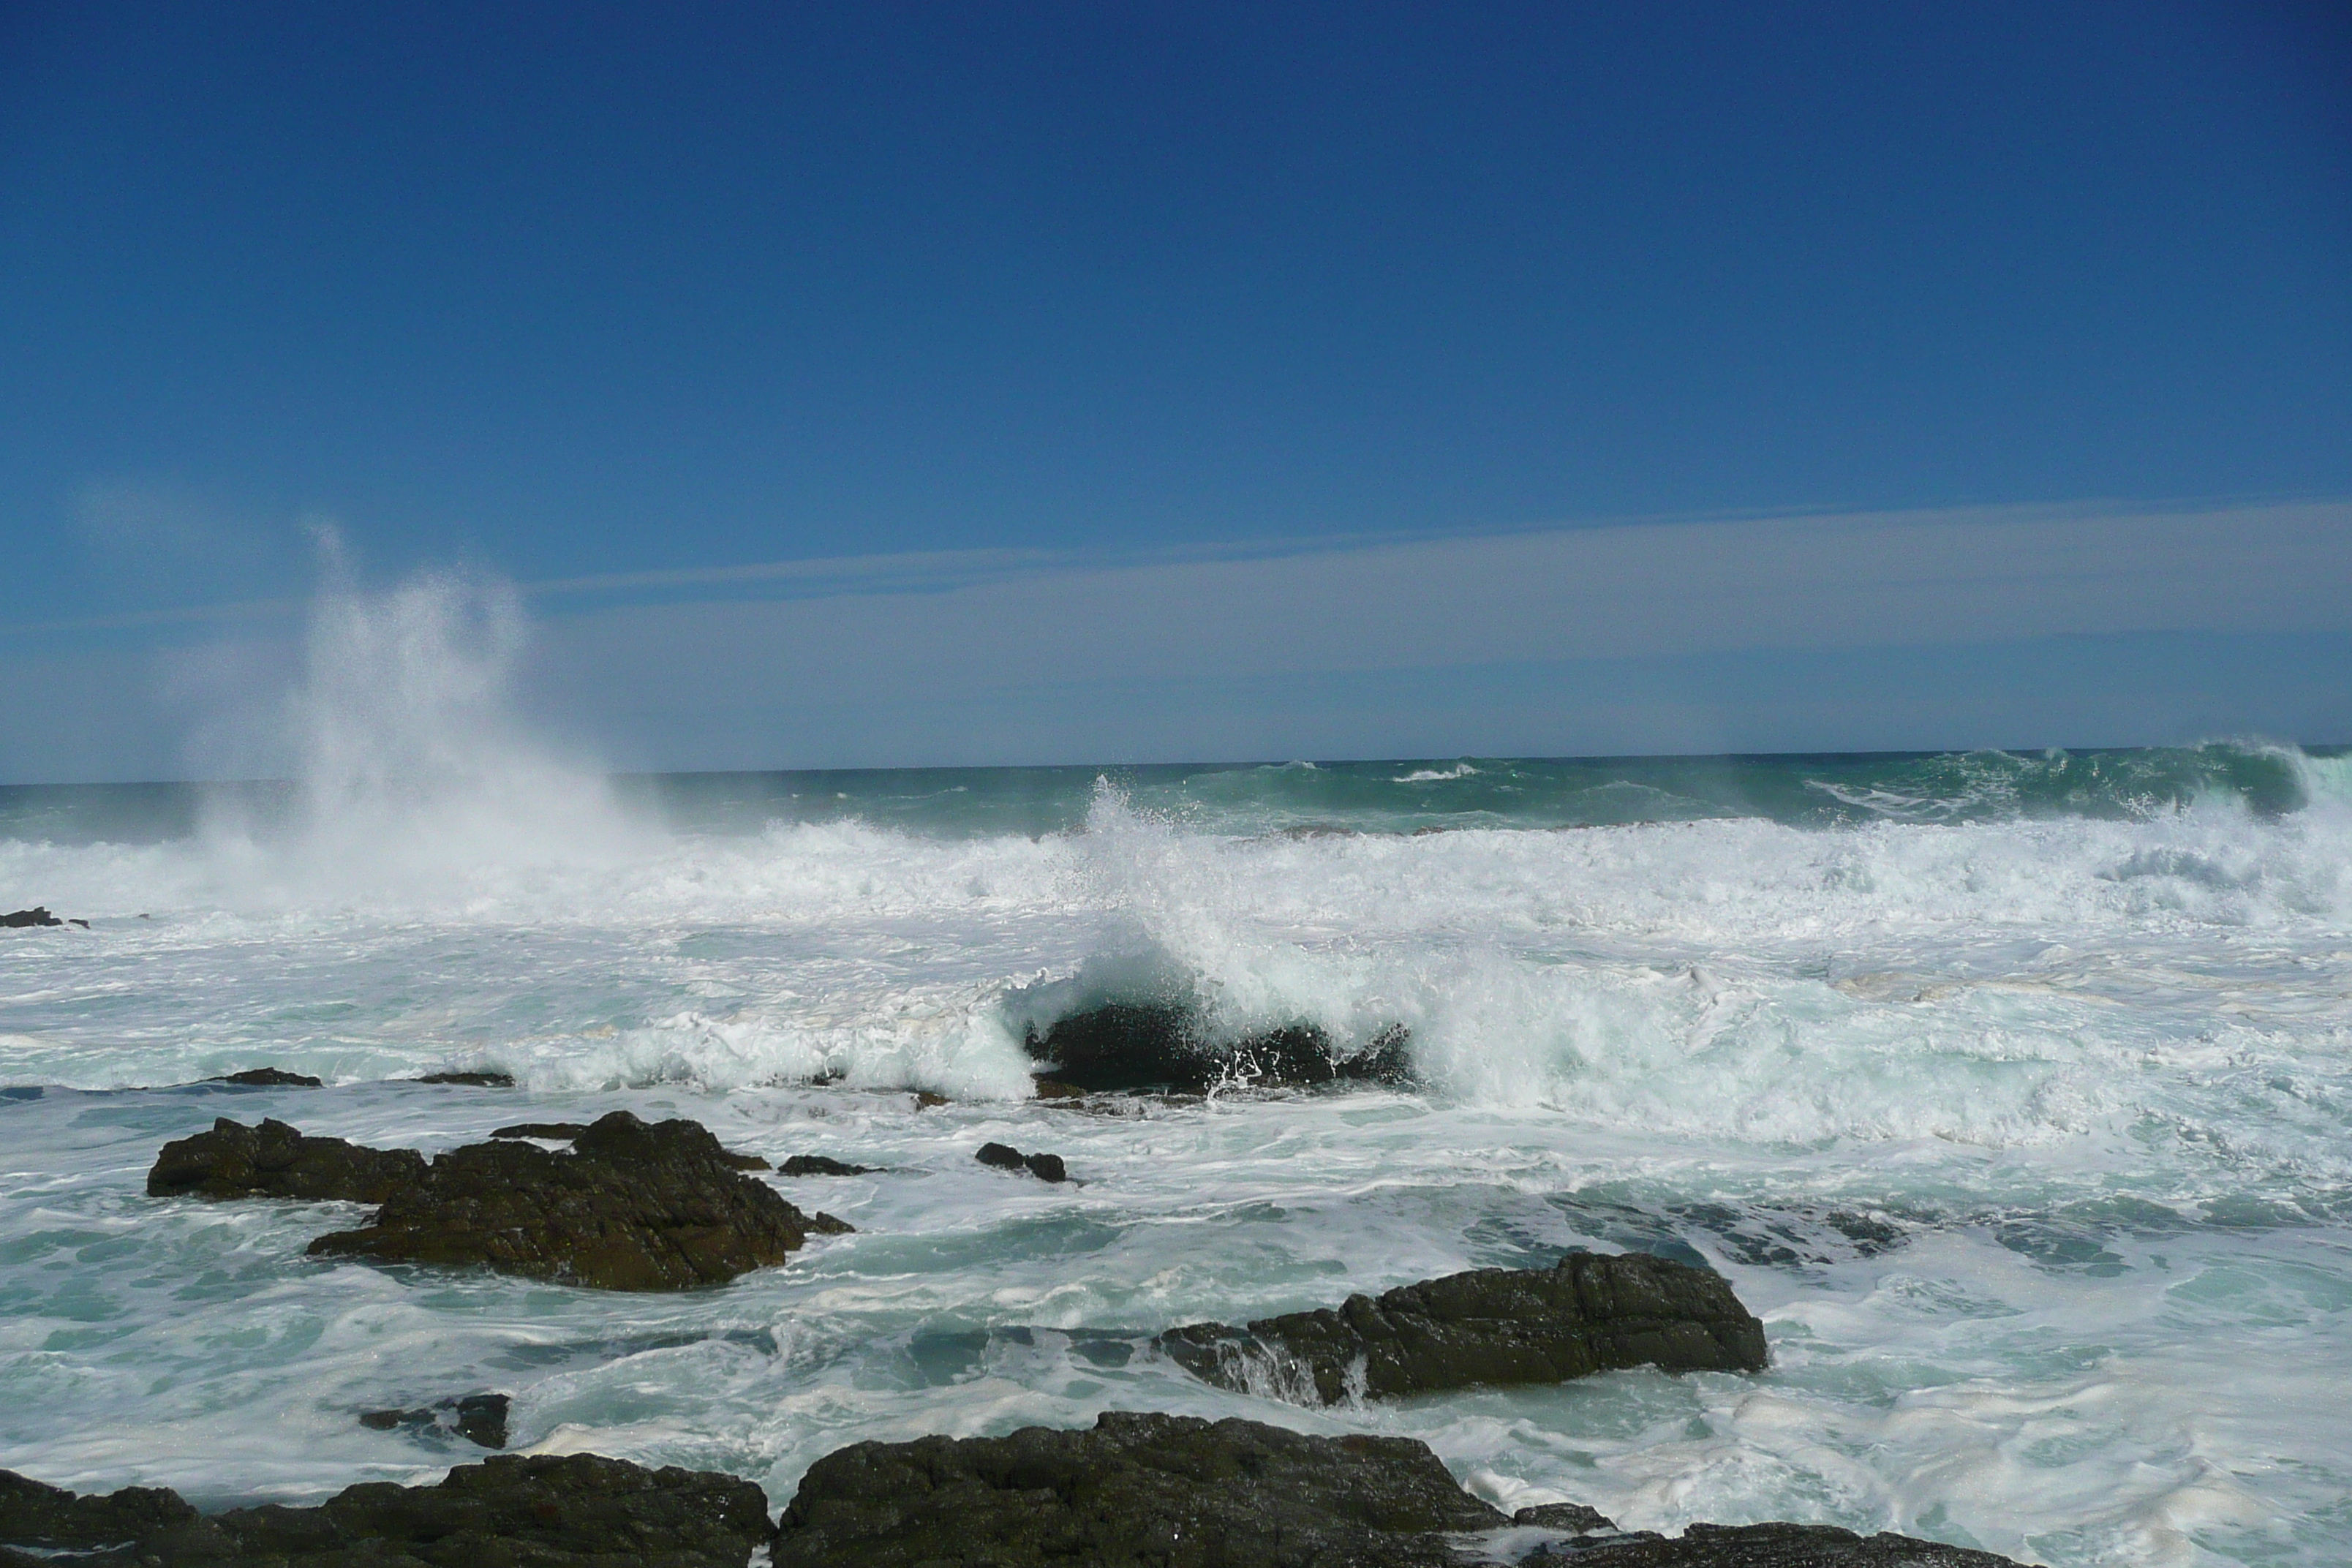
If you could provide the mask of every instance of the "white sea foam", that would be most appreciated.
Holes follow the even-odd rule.
[[[1578,830],[1297,837],[1211,832],[1153,816],[1107,785],[1071,834],[926,837],[845,820],[707,837],[638,825],[522,734],[498,701],[501,609],[439,584],[325,616],[302,710],[317,744],[296,819],[150,846],[0,843],[0,879],[94,923],[0,944],[0,1080],[59,1088],[9,1102],[0,1221],[0,1465],[75,1486],[171,1483],[202,1497],[312,1496],[364,1477],[424,1478],[466,1455],[356,1426],[353,1412],[492,1386],[512,1390],[523,1443],[734,1468],[784,1496],[810,1460],[846,1441],[1087,1422],[1101,1407],[1160,1408],[1424,1437],[1476,1489],[1506,1504],[1576,1498],[1643,1529],[1778,1516],[1905,1529],[2056,1563],[2340,1563],[2352,1431],[2334,1391],[2352,1381],[2352,770],[2305,760],[2304,809],[2262,816],[2227,795],[2131,816],[1906,822],[1824,830],[1730,818]],[[155,1145],[226,1112],[379,1143],[445,1149],[506,1121],[619,1107],[698,1117],[756,1152],[825,1152],[885,1171],[794,1189],[860,1230],[723,1291],[655,1300],[307,1261],[307,1239],[353,1216],[331,1206],[153,1203],[140,1189]],[[1474,1264],[1538,1262],[1571,1244],[1696,1250],[1768,1319],[1776,1367],[1760,1378],[1621,1373],[1565,1386],[1321,1410],[1278,1377],[1244,1395],[1207,1388],[1143,1349],[1159,1327],[1301,1308]],[[1403,1024],[1424,1089],[1219,1098],[1106,1118],[1029,1100],[1022,1032],[1056,1010],[1177,987],[1230,1032],[1311,1020],[1351,1046]],[[336,1080],[319,1092],[137,1091],[267,1062]],[[983,1139],[1062,1152],[1084,1185],[1055,1189],[971,1162]],[[443,1065],[505,1067],[526,1085],[509,1094],[379,1082]]]

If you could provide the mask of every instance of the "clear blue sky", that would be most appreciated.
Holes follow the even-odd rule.
[[[775,599],[774,579],[725,575],[748,563],[942,551],[1226,552],[1370,535],[1470,536],[1654,518],[2096,503],[2118,508],[2352,498],[2352,14],[2339,5],[117,5],[0,3],[0,647],[25,675],[0,774],[159,770],[163,742],[58,718],[138,682],[141,659],[209,637],[279,636],[256,622],[96,623],[299,594],[302,516],[331,514],[374,573],[463,561],[521,582],[702,569],[710,581],[533,600],[552,619],[654,601]],[[743,711],[713,726],[768,725],[727,762],[956,760],[907,724],[865,738]],[[2257,672],[2179,724],[2333,722],[2261,708],[2263,659],[2342,659],[2352,628],[2304,618],[2294,648],[2214,647]],[[1031,751],[1283,746],[1279,713],[1245,736],[1036,734]],[[570,717],[638,763],[720,760],[683,731],[666,741],[567,699]],[[1951,727],[1948,742],[2137,738],[2036,734],[2027,708]],[[2250,626],[2154,622],[2048,631],[2243,637]],[[1443,728],[1359,743],[1442,751],[1482,738]],[[1824,716],[1787,741],[1898,739]],[[2286,576],[2342,567],[2305,554]]]

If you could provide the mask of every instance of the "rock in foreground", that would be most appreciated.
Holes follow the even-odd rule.
[[[1443,1532],[1496,1529],[1507,1522],[1497,1511],[1462,1490],[1427,1447],[1412,1439],[1370,1436],[1316,1437],[1236,1418],[1218,1422],[1155,1414],[1104,1413],[1090,1431],[1027,1428],[1002,1437],[856,1444],[823,1458],[809,1471],[779,1525],[772,1561],[779,1568],[851,1563],[880,1568],[986,1563],[1003,1568],[1083,1563],[1106,1568],[1181,1563],[1190,1568],[1439,1568],[1454,1563]]]
[[[0,1471],[0,1542],[37,1548],[119,1546],[126,1549],[79,1560],[178,1568],[214,1564],[267,1563],[289,1568],[471,1568],[490,1563],[526,1568],[741,1568],[769,1532],[765,1497],[757,1486],[730,1476],[670,1468],[652,1471],[621,1460],[579,1455],[499,1458],[454,1469],[436,1487],[357,1484],[316,1508],[257,1507],[201,1518],[173,1492],[119,1492],[107,1499],[79,1499]],[[31,1488],[66,1500],[73,1536],[22,1531],[11,1489]],[[71,1514],[74,1508],[107,1512],[86,1524]],[[0,1563],[16,1556],[0,1547]]]
[[[1884,1532],[1865,1538],[1835,1527],[1767,1522],[1745,1526],[1691,1525],[1680,1538],[1667,1539],[1646,1532],[1611,1540],[1580,1541],[1563,1549],[1548,1548],[1522,1561],[1525,1568],[2020,1568],[2012,1560],[1995,1554]]]
[[[992,1142],[982,1145],[973,1157],[981,1163],[1006,1171],[1024,1171],[1050,1184],[1069,1182],[1066,1163],[1060,1156],[1042,1152],[1025,1154],[1007,1144]]]
[[[1769,1361],[1763,1329],[1718,1275],[1646,1254],[1602,1255],[1570,1253],[1550,1269],[1479,1269],[1392,1289],[1377,1298],[1353,1295],[1340,1307],[1255,1321],[1243,1328],[1210,1322],[1171,1330],[1157,1342],[1173,1360],[1205,1380],[1244,1391],[1255,1385],[1329,1404],[1351,1393],[1384,1396],[1484,1385],[1559,1382],[1606,1370],[1653,1364],[1668,1370],[1760,1371]]]
[[[1391,1028],[1363,1052],[1344,1057],[1326,1032],[1311,1023],[1271,1030],[1231,1041],[1215,1040],[1192,1008],[1163,1003],[1113,1003],[1061,1019],[1041,1036],[1032,1030],[1025,1040],[1031,1058],[1048,1066],[1051,1082],[1093,1092],[1163,1089],[1202,1090],[1229,1081],[1265,1085],[1315,1085],[1343,1079],[1402,1084],[1412,1078],[1403,1028]]]
[[[256,1129],[222,1117],[210,1131],[164,1144],[148,1175],[145,1188],[150,1196],[190,1196],[211,1199],[266,1197],[382,1204],[404,1184],[421,1179],[427,1169],[422,1155],[412,1150],[374,1150],[335,1138],[306,1136],[286,1122],[267,1119]]]
[[[813,1233],[833,1234],[851,1228],[827,1215],[807,1215],[764,1184],[741,1174],[717,1139],[699,1124],[679,1119],[649,1125],[627,1111],[614,1111],[588,1127],[564,1153],[508,1140],[446,1152],[386,1198],[373,1225],[320,1237],[309,1247],[311,1254],[446,1266],[483,1265],[508,1273],[614,1290],[667,1290],[721,1284],[751,1269],[780,1264]]]

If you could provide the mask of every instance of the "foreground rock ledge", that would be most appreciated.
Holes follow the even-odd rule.
[[[1443,1533],[1496,1528],[1507,1522],[1497,1511],[1462,1490],[1429,1448],[1414,1440],[1370,1436],[1315,1437],[1234,1418],[1218,1422],[1155,1414],[1105,1413],[1090,1431],[1026,1428],[1003,1437],[858,1444],[826,1456],[810,1469],[779,1526],[772,1560],[777,1568],[851,1563],[884,1568],[985,1563],[1009,1568],[1037,1564],[1372,1564],[1452,1565]]]
[[[1693,1527],[1684,1538],[1578,1532],[1608,1521],[1571,1505],[1524,1510],[1513,1520],[1461,1489],[1432,1451],[1417,1440],[1366,1436],[1316,1437],[1244,1420],[1106,1412],[1091,1430],[1024,1429],[1003,1437],[855,1444],[813,1466],[777,1527],[772,1560],[776,1568],[857,1563],[862,1568],[1465,1568],[1474,1562],[1571,1563],[1590,1568],[2015,1568],[2004,1558],[1886,1534],[1863,1539],[1844,1531],[1806,1526]],[[1549,1538],[1486,1534],[1517,1524],[1551,1531]]]
[[[0,1470],[0,1568],[72,1563],[181,1568],[185,1565],[265,1563],[320,1568],[469,1568],[497,1564],[540,1568],[740,1568],[769,1534],[765,1496],[757,1485],[727,1475],[670,1468],[656,1470],[597,1456],[502,1457],[454,1469],[436,1487],[357,1484],[316,1508],[257,1507],[203,1517],[170,1490],[129,1489],[104,1498],[83,1498]]]
[[[310,1254],[445,1266],[486,1266],[504,1272],[611,1290],[669,1290],[722,1284],[747,1270],[781,1264],[813,1234],[838,1234],[851,1227],[828,1215],[807,1215],[766,1184],[741,1173],[738,1161],[699,1123],[678,1119],[650,1125],[627,1111],[614,1111],[581,1131],[569,1152],[554,1152],[511,1140],[473,1145],[439,1155],[416,1178],[394,1189],[369,1226],[319,1237],[309,1248]]]
[[[1210,1383],[1305,1402],[1332,1404],[1350,1395],[1380,1397],[1482,1385],[1559,1382],[1601,1371],[1654,1365],[1669,1370],[1761,1371],[1769,1362],[1763,1328],[1718,1274],[1649,1255],[1570,1253],[1550,1269],[1477,1269],[1390,1290],[1378,1298],[1352,1295],[1343,1306],[1255,1321],[1243,1327],[1207,1322],[1170,1330],[1157,1341],[1171,1358]]]

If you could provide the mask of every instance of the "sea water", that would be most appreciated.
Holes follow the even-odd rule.
[[[502,715],[497,655],[453,650],[425,592],[323,615],[291,721],[309,742],[291,784],[0,790],[0,906],[41,902],[90,925],[0,934],[0,1467],[81,1489],[169,1484],[203,1503],[314,1500],[359,1479],[429,1480],[481,1452],[448,1435],[362,1428],[359,1412],[508,1391],[517,1447],[731,1470],[785,1502],[809,1463],[846,1442],[1089,1424],[1103,1408],[1154,1409],[1423,1439],[1469,1488],[1506,1508],[1573,1499],[1638,1529],[1789,1518],[1910,1532],[2051,1563],[2347,1563],[2352,1542],[2352,758],[2245,743],[2123,752],[1543,762],[1500,760],[606,778],[519,742]],[[310,1239],[362,1217],[351,1205],[150,1200],[142,1178],[159,1145],[228,1116],[432,1153],[521,1120],[585,1120],[612,1109],[703,1121],[734,1149],[881,1167],[777,1185],[857,1227],[719,1290],[651,1297],[305,1257]],[[1720,1269],[1767,1325],[1773,1365],[1759,1376],[1621,1372],[1570,1384],[1328,1407],[1204,1386],[1150,1351],[1159,1329],[1311,1307],[1469,1267],[1546,1265],[1567,1247],[1644,1248]],[[1311,1022],[1349,1052],[1402,1025],[1419,1085],[1307,1092],[1230,1080],[1207,1097],[1071,1107],[1033,1097],[1025,1031],[1100,1001],[1176,997],[1215,1036]],[[987,1140],[1063,1154],[1076,1183],[1054,1187],[972,1161]],[[323,1077],[321,1089],[246,1089],[197,1080],[264,1064]],[[402,1082],[450,1067],[512,1072],[514,1090]]]

